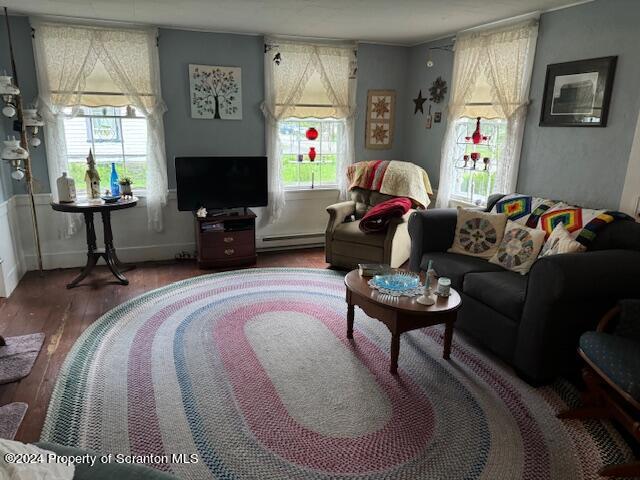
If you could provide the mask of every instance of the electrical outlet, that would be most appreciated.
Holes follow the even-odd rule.
[[[182,251],[175,255],[175,259],[178,260],[188,260],[192,258],[193,258],[190,252]]]

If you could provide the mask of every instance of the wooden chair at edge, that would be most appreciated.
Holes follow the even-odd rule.
[[[582,394],[583,406],[559,413],[557,418],[566,419],[586,419],[593,418],[615,420],[625,428],[636,441],[640,442],[640,422],[637,417],[640,410],[640,402],[623,389],[597,366],[580,347],[577,351],[587,364],[582,371],[582,377],[588,390]],[[607,477],[640,477],[640,461],[630,463],[606,466],[601,469],[599,475]],[[604,315],[597,326],[596,333],[611,333],[614,329],[613,325],[621,312],[621,306],[616,306]]]

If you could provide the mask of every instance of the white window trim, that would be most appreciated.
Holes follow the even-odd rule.
[[[291,185],[287,186],[283,180],[283,190],[286,192],[303,192],[319,190],[320,191],[324,190],[328,191],[339,190],[340,188],[337,182],[329,184],[323,184],[313,187],[309,186]],[[326,118],[322,119],[313,117],[299,118],[295,117],[292,117],[281,120],[281,122],[310,121],[316,121],[320,122],[325,121],[344,122],[345,124],[342,128],[346,128],[346,118]],[[337,170],[339,162],[336,157],[336,170]],[[339,172],[336,171],[336,179]],[[299,106],[307,106],[303,104],[298,105]],[[278,129],[280,128],[279,121],[278,123]]]
[[[81,106],[81,112],[74,118],[79,118],[88,120],[91,127],[88,128],[93,128],[93,118],[111,118],[120,120],[119,126],[121,138],[119,142],[113,142],[121,145],[121,156],[117,156],[122,160],[114,163],[122,163],[126,169],[127,157],[144,157],[144,164],[148,166],[148,151],[144,155],[124,154],[124,128],[122,124],[122,119],[129,119],[145,121],[147,124],[145,128],[149,129],[148,120],[145,116],[111,115],[101,115],[90,113],[85,113],[84,109],[102,108],[100,107],[95,107]],[[83,181],[76,185],[76,189],[79,193],[78,197],[86,198],[86,191]],[[94,155],[99,156],[96,152],[96,144],[93,132],[90,140],[89,147],[93,150]],[[69,166],[72,164],[86,164],[86,160],[71,160],[67,153],[67,162]],[[145,188],[141,190],[132,189],[134,196],[147,195],[147,189],[145,185]],[[110,179],[104,179],[104,186],[110,186]],[[110,158],[107,162],[96,162],[99,163],[113,163]],[[101,190],[104,190],[103,185],[101,185]],[[70,119],[73,117],[67,117]]]
[[[326,191],[338,191],[339,189],[338,184],[324,184],[321,186],[314,187],[308,186],[309,187],[299,186],[292,186],[284,188],[285,192],[303,192]]]

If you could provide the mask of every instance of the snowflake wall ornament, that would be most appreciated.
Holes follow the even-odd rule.
[[[429,100],[436,104],[441,102],[444,98],[445,94],[446,94],[448,89],[446,81],[441,78],[442,77],[437,77],[437,78],[429,89],[430,96]]]

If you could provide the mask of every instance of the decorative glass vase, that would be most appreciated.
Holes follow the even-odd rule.
[[[67,172],[63,172],[61,177],[56,180],[58,195],[58,201],[61,203],[72,203],[76,201],[76,193],[75,182],[73,178],[67,176]]]

